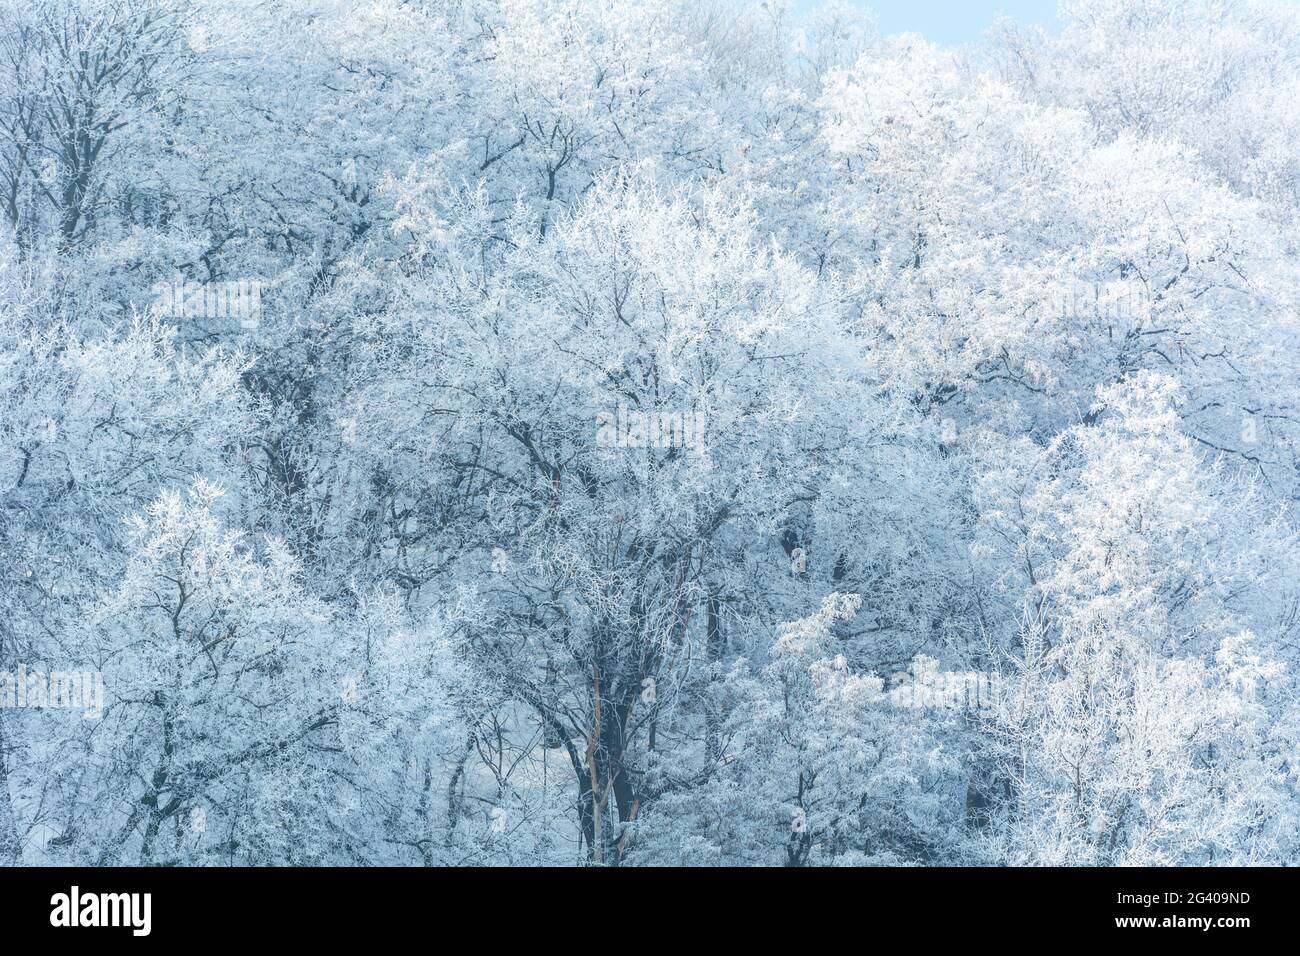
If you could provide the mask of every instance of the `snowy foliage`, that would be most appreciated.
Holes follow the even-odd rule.
[[[102,674],[102,715],[0,696],[0,863],[36,864],[771,865],[1300,863],[1300,232],[1300,13],[1293,5],[1242,0],[1071,0],[1058,37],[1000,22],[983,43],[959,51],[874,33],[869,16],[842,2],[797,18],[780,3],[665,0],[0,0],[0,679],[35,670]]]

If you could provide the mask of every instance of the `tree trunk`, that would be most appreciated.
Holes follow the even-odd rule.
[[[706,658],[711,668],[718,666],[721,662],[723,650],[723,641],[720,620],[720,604],[718,594],[710,589],[706,604]],[[705,703],[705,744],[706,766],[713,766],[721,757],[720,735],[721,715],[707,688]],[[710,677],[710,685],[716,678]]]
[[[15,818],[12,809],[7,772],[8,754],[4,732],[4,718],[0,715],[0,865],[16,865],[19,860],[20,847]]]

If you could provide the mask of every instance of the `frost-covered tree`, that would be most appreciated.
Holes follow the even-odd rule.
[[[956,50],[876,33],[868,10],[836,1],[809,13],[769,0],[0,0],[0,859],[7,863],[768,865],[1297,862],[1300,443],[1298,30],[1295,7],[1261,0],[1076,0],[1058,36],[1001,22],[982,45]],[[23,704],[6,674],[97,673],[104,713]]]

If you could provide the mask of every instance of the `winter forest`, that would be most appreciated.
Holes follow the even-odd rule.
[[[0,863],[30,865],[1155,865],[1300,863],[1300,6],[1278,0],[1066,0],[1058,33],[1002,19],[978,42],[951,48],[877,30],[867,5],[731,0],[0,0]]]

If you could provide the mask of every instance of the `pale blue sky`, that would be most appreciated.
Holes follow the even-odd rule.
[[[1005,14],[1023,24],[1039,25],[1054,31],[1060,28],[1056,14],[1057,0],[849,0],[854,4],[871,9],[876,15],[879,29],[883,33],[914,32],[936,43],[953,44],[978,41],[999,14]],[[796,9],[807,10],[820,5],[818,0],[795,0]]]

